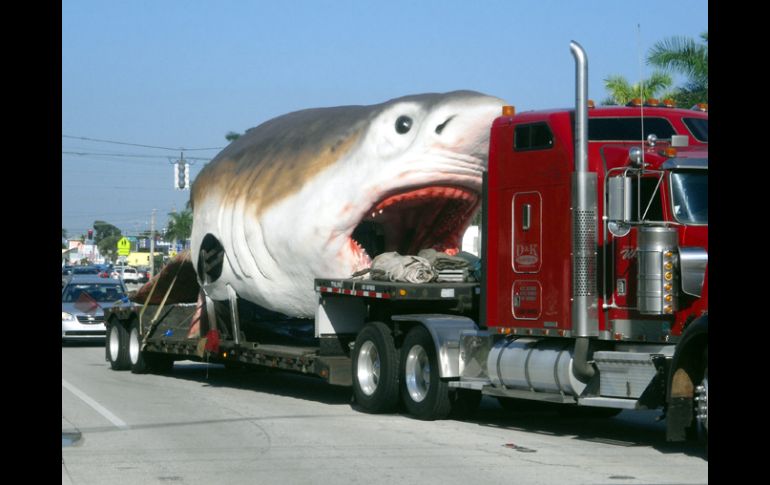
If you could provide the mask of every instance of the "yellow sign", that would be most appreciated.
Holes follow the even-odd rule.
[[[125,236],[117,242],[118,256],[126,256],[130,254],[131,245],[129,240]]]

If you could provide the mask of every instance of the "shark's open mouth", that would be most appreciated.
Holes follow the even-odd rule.
[[[368,267],[368,261],[381,253],[395,251],[402,255],[417,254],[421,249],[431,248],[441,251],[456,252],[460,246],[464,230],[479,206],[479,194],[471,189],[451,186],[431,186],[400,193],[391,193],[368,210],[351,235],[354,250],[359,258],[361,266]]]

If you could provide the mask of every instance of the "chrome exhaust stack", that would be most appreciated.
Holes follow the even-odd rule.
[[[588,171],[588,61],[584,50],[576,41],[570,41],[570,49],[575,61],[576,75],[574,146],[575,168],[572,178],[572,268],[573,276],[572,298],[572,331],[576,341],[573,368],[574,375],[584,382],[593,377],[595,370],[588,361],[589,347],[588,337],[598,337],[598,305],[596,275],[597,271],[597,238],[598,230],[597,207],[597,175]]]

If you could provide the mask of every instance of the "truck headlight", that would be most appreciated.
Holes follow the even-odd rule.
[[[73,320],[74,318],[74,316],[72,314],[62,311],[62,320]]]

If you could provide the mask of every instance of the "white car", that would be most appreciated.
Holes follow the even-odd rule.
[[[71,340],[104,340],[106,332],[103,309],[111,306],[126,297],[126,289],[123,283],[92,275],[75,275],[68,278],[66,286],[62,290],[62,343]]]
[[[139,283],[141,276],[136,268],[130,267],[116,267],[113,271],[110,276],[115,279],[121,279],[128,283]]]

